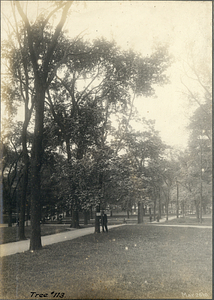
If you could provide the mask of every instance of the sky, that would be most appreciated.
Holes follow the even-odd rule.
[[[74,37],[81,33],[85,39],[92,40],[97,37],[104,37],[109,40],[115,40],[118,45],[125,49],[132,49],[139,52],[143,55],[151,55],[155,43],[159,43],[163,45],[168,45],[170,54],[174,55],[174,62],[167,72],[171,83],[161,87],[156,87],[156,97],[150,98],[141,97],[135,100],[135,104],[141,116],[156,120],[155,127],[160,133],[162,140],[166,143],[177,148],[182,148],[186,147],[188,139],[188,131],[185,129],[189,121],[189,117],[197,106],[190,105],[188,100],[184,93],[187,90],[181,82],[181,78],[186,85],[192,89],[197,90],[197,85],[185,74],[185,70],[189,71],[186,65],[187,61],[193,62],[207,61],[211,64],[212,11],[212,1],[80,1],[72,4],[70,13],[65,25],[70,37]],[[28,4],[29,7],[35,5],[38,1],[34,1]],[[28,10],[35,15],[34,8]],[[9,3],[4,3],[5,11]],[[44,7],[46,2],[40,2]],[[137,131],[142,128],[136,126]]]

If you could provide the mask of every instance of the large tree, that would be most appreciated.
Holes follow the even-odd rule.
[[[44,110],[45,94],[51,82],[55,76],[57,70],[64,57],[60,60],[55,60],[55,52],[62,29],[66,20],[67,14],[72,2],[68,1],[56,2],[56,6],[51,9],[48,15],[41,13],[33,24],[32,24],[19,1],[14,1],[14,4],[24,24],[24,31],[26,34],[26,41],[30,56],[30,61],[32,66],[35,94],[35,116],[34,137],[32,149],[31,162],[32,183],[31,184],[31,231],[30,250],[36,250],[42,248],[41,241],[40,221],[41,211],[40,203],[41,201],[40,189],[41,183],[40,172],[42,163],[43,153],[43,130]],[[54,30],[49,25],[50,19],[60,10],[62,11],[60,20]]]

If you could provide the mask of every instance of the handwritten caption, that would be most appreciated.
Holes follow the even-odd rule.
[[[203,292],[198,293],[194,293],[188,294],[190,293],[185,293],[181,292],[183,298],[192,298],[190,299],[203,298],[208,297],[208,294],[206,293],[201,293]]]
[[[31,297],[34,298],[45,298],[49,296],[49,294],[47,293],[43,293],[31,292]],[[54,298],[63,298],[65,295],[65,293],[58,293],[53,291],[53,292],[50,293],[50,295]]]

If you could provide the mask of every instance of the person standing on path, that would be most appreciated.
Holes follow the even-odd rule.
[[[101,219],[102,231],[105,232],[104,227],[106,230],[106,232],[108,232],[107,223],[107,216],[104,212],[103,210],[102,212]]]

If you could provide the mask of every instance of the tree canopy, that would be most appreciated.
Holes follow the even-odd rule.
[[[157,205],[160,213],[163,205],[168,215],[168,207],[173,195],[178,180],[191,192],[193,188],[197,196],[200,182],[210,186],[210,152],[211,122],[209,90],[198,78],[198,82],[205,92],[205,101],[200,103],[199,107],[192,116],[189,128],[191,132],[188,152],[175,159],[169,157],[170,147],[164,144],[154,126],[153,120],[140,119],[141,131],[133,130],[130,120],[140,120],[133,104],[136,98],[154,96],[157,85],[164,85],[168,83],[166,72],[172,61],[166,47],[156,47],[151,55],[145,57],[132,50],[123,50],[115,43],[102,38],[88,41],[78,36],[72,39],[62,30],[72,4],[71,1],[53,2],[47,11],[41,11],[34,21],[30,20],[21,2],[15,0],[11,5],[14,21],[8,20],[9,28],[7,40],[3,41],[2,48],[3,60],[8,73],[2,85],[2,98],[6,105],[12,128],[6,128],[2,137],[3,149],[3,175],[5,210],[11,216],[14,209],[14,203],[18,202],[18,212],[20,216],[20,239],[24,239],[25,208],[31,216],[32,231],[30,249],[35,250],[41,248],[41,240],[40,221],[44,215],[50,214],[61,206],[67,212],[72,210],[74,226],[78,226],[78,212],[88,210],[99,205],[104,208],[112,204],[119,204],[128,211],[140,201],[145,207],[154,206],[154,217]],[[12,121],[16,115],[19,106],[24,107],[24,119],[15,126]],[[197,95],[189,93],[191,97],[198,100]],[[199,176],[199,170],[203,169],[203,178]],[[202,145],[201,140],[206,138],[206,142]],[[204,199],[204,206],[209,202]],[[182,178],[184,172],[186,177]],[[55,18],[55,22],[50,22]]]

